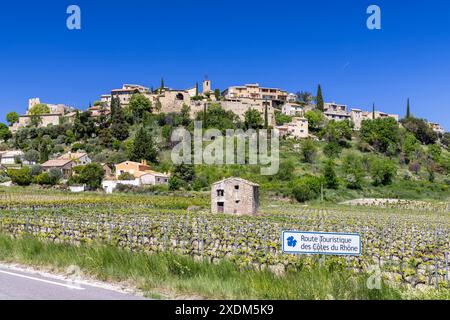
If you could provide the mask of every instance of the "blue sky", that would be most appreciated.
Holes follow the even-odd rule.
[[[161,76],[169,87],[186,88],[202,81],[207,74],[214,87],[222,89],[228,86],[256,82],[262,85],[281,87],[289,91],[307,90],[315,93],[318,82],[322,85],[325,100],[347,104],[351,107],[370,109],[373,101],[383,111],[404,115],[407,97],[411,98],[412,114],[443,124],[450,131],[450,24],[450,1],[413,1],[392,0],[384,1],[347,0],[283,1],[234,1],[146,1],[142,0],[114,1],[99,0],[41,1],[10,1],[0,4],[0,118],[12,110],[22,113],[26,110],[28,98],[37,97],[47,103],[66,103],[83,109],[102,95],[126,82],[158,87]],[[79,5],[82,12],[82,30],[72,32],[66,28],[66,8],[73,3]],[[366,8],[372,4],[380,5],[382,13],[382,30],[373,31],[366,29]]]

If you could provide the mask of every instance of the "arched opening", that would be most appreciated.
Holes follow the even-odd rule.
[[[184,100],[184,97],[182,93],[178,93],[176,96],[176,99],[179,100]]]

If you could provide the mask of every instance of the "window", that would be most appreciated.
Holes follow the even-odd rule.
[[[217,192],[217,196],[219,197],[223,197],[224,195],[224,190],[222,189],[218,189]]]
[[[239,190],[239,185],[235,185],[234,188],[235,190]]]
[[[238,204],[240,203],[240,200],[236,200],[235,203]]]

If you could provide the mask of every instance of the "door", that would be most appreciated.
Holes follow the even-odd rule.
[[[217,202],[218,213],[223,213],[224,211],[224,202]]]

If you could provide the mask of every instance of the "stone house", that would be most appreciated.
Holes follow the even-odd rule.
[[[17,160],[21,162],[25,161],[24,160],[24,152],[20,150],[10,150],[8,151],[1,151],[0,154],[0,161],[1,165],[11,165],[16,164]]]
[[[161,173],[151,170],[151,168],[144,160],[140,162],[126,161],[116,165],[115,175],[115,179],[119,179],[120,175],[124,173],[128,173],[134,176],[137,181],[138,179],[139,185],[151,185],[168,184],[169,174]]]
[[[115,165],[115,170],[116,178],[119,178],[120,175],[124,173],[128,173],[135,176],[138,172],[142,172],[147,170],[151,170],[149,165],[147,165],[146,161],[137,162],[131,161],[125,161],[123,162]]]
[[[309,124],[307,119],[302,117],[293,117],[291,122],[285,124],[281,126],[277,126],[276,129],[278,129],[280,134],[280,136],[286,136],[292,138],[302,139],[310,137],[309,136]]]
[[[48,172],[52,169],[54,168],[60,170],[61,173],[64,179],[68,179],[72,176],[73,168],[77,165],[73,160],[69,159],[52,159],[54,160],[49,160],[42,164],[42,168],[44,172]]]
[[[211,213],[220,213],[240,215],[256,215],[259,207],[259,185],[243,179],[235,177],[231,177],[214,183],[211,188]]]
[[[86,165],[91,163],[92,162],[90,158],[87,153],[81,152],[69,152],[65,154],[64,154],[57,158],[60,160],[72,160],[78,165]]]

